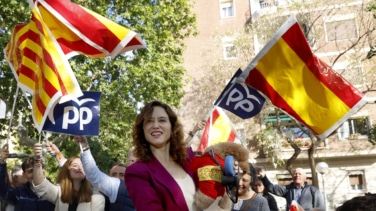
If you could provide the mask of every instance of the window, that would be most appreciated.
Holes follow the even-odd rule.
[[[326,38],[327,42],[339,40],[344,40],[358,38],[359,34],[358,35],[358,30],[355,18],[355,16],[353,17],[335,17],[331,19],[326,21],[324,24],[326,34]]]
[[[361,136],[367,136],[367,134],[371,126],[370,125],[369,117],[367,116],[360,116],[358,117],[351,117],[343,123],[341,127],[338,129],[338,133],[339,139],[358,139],[360,135]]]
[[[225,60],[233,59],[237,59],[238,57],[238,52],[236,46],[234,44],[234,39],[230,38],[225,38],[222,40],[223,50],[223,55]]]
[[[222,1],[224,2],[220,2],[220,8],[221,18],[226,18],[235,16],[234,15],[234,8],[233,1]]]
[[[350,190],[356,191],[357,190],[364,190],[364,175],[363,171],[352,171],[354,172],[350,172],[348,178],[349,178]]]

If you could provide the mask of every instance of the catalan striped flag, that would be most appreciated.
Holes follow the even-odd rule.
[[[239,82],[244,82],[261,92],[270,99],[275,106],[280,108],[299,121],[321,138],[325,138],[340,125],[350,116],[354,114],[358,109],[366,103],[364,95],[330,67],[314,55],[297,21],[296,17],[292,14],[254,59],[245,69],[239,78]]]
[[[203,152],[208,146],[216,144],[222,142],[233,142],[236,140],[237,136],[236,130],[234,128],[231,122],[227,116],[222,110],[221,108],[217,107],[212,110],[208,119],[205,126],[199,147],[198,146],[198,151]]]
[[[73,3],[67,0],[36,0],[32,10],[32,15],[30,23],[16,26],[13,32],[11,39],[5,49],[5,54],[17,80],[20,87],[24,90],[32,94],[33,119],[37,129],[41,131],[46,118],[49,112],[59,100],[62,103],[77,97],[82,96],[81,90],[67,59],[78,54],[84,54],[95,58],[109,56],[114,57],[119,54],[127,51],[145,47],[145,43],[143,42],[138,34],[103,17],[91,11]]]
[[[140,35],[92,11],[78,5],[67,0],[41,0],[36,3],[45,23],[62,48],[64,53],[70,58],[71,57],[78,54],[83,54],[95,58],[109,56],[114,57],[119,54],[131,50],[135,50],[146,46],[142,40]]]
[[[48,112],[62,96],[78,97],[82,94],[81,90],[67,59],[56,41],[47,28],[35,6],[32,11],[32,16],[29,24],[17,25],[14,30],[10,41],[6,47],[5,53],[16,78],[21,89],[32,94],[33,118],[37,128],[40,132]]]

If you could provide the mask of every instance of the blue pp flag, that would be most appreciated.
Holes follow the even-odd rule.
[[[256,90],[244,83],[237,83],[237,79],[243,71],[239,68],[234,75],[231,80],[226,86],[214,104],[215,105],[227,110],[238,116],[243,119],[247,119],[259,114],[265,102],[265,98],[260,94]]]
[[[100,108],[100,100],[101,92],[83,92],[84,95],[76,99],[63,103],[57,104],[49,114],[44,125],[43,130],[74,135],[79,135],[98,136],[99,132]]]

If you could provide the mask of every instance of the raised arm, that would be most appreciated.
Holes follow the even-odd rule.
[[[189,136],[186,137],[185,142],[186,143],[190,145],[189,142],[190,144],[190,142],[196,134],[196,133],[204,128],[206,124],[206,121],[204,120],[200,120],[202,121],[197,122],[194,127],[189,133]]]
[[[44,181],[45,177],[43,173],[42,162],[42,154],[43,152],[42,145],[38,143],[34,144],[34,160],[33,179],[33,183],[34,185],[38,185],[42,183]]]
[[[260,179],[264,185],[267,190],[272,193],[278,196],[282,196],[283,197],[288,191],[285,186],[276,185],[270,182],[270,181],[267,177],[265,171],[261,168],[256,168],[256,170],[260,178]]]
[[[64,155],[60,152],[59,148],[54,144],[52,142],[46,141],[46,145],[47,151],[51,156],[55,157],[58,162],[59,167],[62,167],[67,160]]]
[[[58,199],[59,193],[59,189],[58,187],[54,185],[45,178],[43,166],[42,161],[42,151],[43,153],[42,145],[38,143],[34,144],[34,159],[33,180],[33,185],[35,190],[39,196],[44,198],[53,203],[55,203]]]
[[[77,144],[81,144],[83,149],[83,153],[81,153],[81,160],[84,170],[86,174],[86,177],[94,187],[98,188],[102,193],[109,197],[110,202],[113,203],[115,202],[117,197],[120,184],[120,179],[111,177],[104,173],[98,168],[94,159],[91,153],[86,137],[82,136],[75,136],[74,140]]]

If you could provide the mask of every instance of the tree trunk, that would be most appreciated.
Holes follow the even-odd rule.
[[[319,188],[318,178],[316,170],[316,165],[314,157],[314,154],[317,144],[318,143],[311,138],[312,142],[310,148],[308,150],[308,157],[311,170],[312,178],[312,185],[318,188]]]

